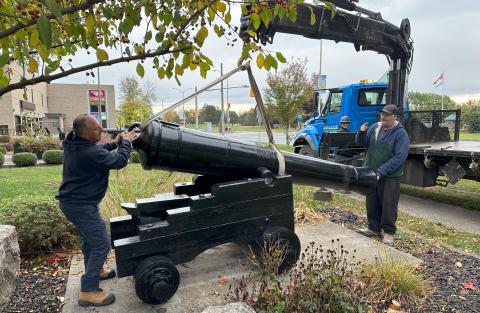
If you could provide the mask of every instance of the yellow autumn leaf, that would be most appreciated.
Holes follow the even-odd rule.
[[[30,56],[28,64],[30,72],[35,73],[33,72],[38,72],[38,63],[36,59],[31,57]]]
[[[265,63],[265,59],[263,54],[260,53],[257,57],[256,62],[258,67],[261,68],[263,67]]]
[[[104,61],[108,60],[109,56],[108,58],[108,54],[105,50],[98,48],[96,50],[96,54],[99,61]]]

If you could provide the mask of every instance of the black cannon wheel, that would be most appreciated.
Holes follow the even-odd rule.
[[[255,244],[251,245],[252,249],[256,256],[257,260],[262,266],[265,258],[262,254],[265,254],[267,251],[272,252],[273,249],[279,249],[282,253],[282,261],[278,268],[277,273],[280,274],[288,270],[295,265],[300,255],[301,245],[298,236],[291,230],[285,227],[279,226],[273,226],[265,230]]]
[[[136,269],[134,274],[135,286],[135,290],[138,297],[144,302],[151,304],[159,304],[164,303],[170,299],[176,292],[178,288],[180,280],[180,275],[173,262],[168,258],[164,256],[152,256],[142,261]]]

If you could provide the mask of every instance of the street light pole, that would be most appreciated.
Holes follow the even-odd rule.
[[[185,99],[185,93],[191,89],[194,89],[192,88],[187,88],[186,90],[182,90],[178,88],[172,88],[175,89],[181,92],[182,94],[182,100]],[[185,125],[184,125],[186,128],[186,124],[185,107],[185,103],[183,103],[182,107],[183,115],[184,116],[182,116],[185,122]]]
[[[195,96],[195,108],[196,124],[196,129],[200,128],[199,127],[198,122],[198,98],[199,97]],[[195,94],[197,91],[197,86],[195,86]]]
[[[224,135],[224,129],[225,131],[224,122],[224,88],[223,79],[221,82],[221,107],[220,126],[220,134],[223,135]],[[223,75],[223,63],[221,63],[220,66],[220,71],[222,77]]]

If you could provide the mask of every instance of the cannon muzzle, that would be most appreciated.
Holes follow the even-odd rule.
[[[265,169],[277,175],[279,169],[279,163],[276,152],[272,148],[260,146],[249,142],[234,140],[218,135],[186,128],[181,128],[177,125],[161,121],[154,121],[143,129],[139,137],[133,143],[134,148],[138,150],[142,166],[146,169],[166,169],[203,175],[225,177],[233,180],[245,178],[264,177]],[[291,153],[283,152],[285,163],[285,174],[291,175],[295,183],[319,186],[332,187],[339,190],[350,190],[363,191],[376,185],[376,173],[369,169],[345,165]]]

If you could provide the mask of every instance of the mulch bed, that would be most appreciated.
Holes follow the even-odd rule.
[[[70,255],[65,253],[57,253],[48,256],[31,259],[22,259],[20,274],[18,278],[16,288],[10,300],[3,309],[2,313],[33,312],[61,312],[63,305],[70,264]]]
[[[394,247],[399,250],[409,253],[422,260],[422,270],[430,279],[431,285],[433,292],[424,303],[421,308],[411,309],[410,312],[480,312],[480,258],[450,250],[444,247],[437,246],[427,240],[423,239],[419,236],[414,235],[407,238],[398,238],[395,242]],[[351,212],[335,209],[319,208],[315,211],[327,214],[332,222],[344,225],[346,228],[355,229],[366,226],[366,218]]]

